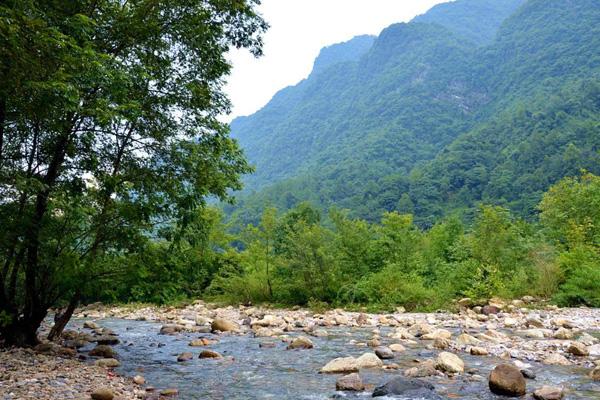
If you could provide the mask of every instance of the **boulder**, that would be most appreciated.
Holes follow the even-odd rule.
[[[383,385],[375,388],[372,397],[391,396],[401,396],[407,398],[416,398],[437,399],[441,399],[434,391],[434,386],[430,383],[419,379],[415,379],[404,377],[398,377]]]
[[[396,352],[398,353],[406,351],[406,348],[401,344],[399,344],[395,343],[397,344],[392,344],[388,347],[394,352]]]
[[[500,308],[495,305],[487,305],[482,307],[482,314],[487,315],[494,315],[498,314],[501,310]]]
[[[450,341],[447,339],[441,338],[437,338],[434,340],[433,347],[437,349],[444,350],[448,349],[450,346]]]
[[[522,331],[522,333],[526,338],[537,339],[544,339],[545,335],[544,336],[544,331],[541,329],[527,329],[529,330]]]
[[[383,346],[382,346],[375,349],[375,353],[380,359],[384,360],[388,359],[392,359],[395,357],[393,352],[391,348]]]
[[[113,389],[105,388],[101,388],[94,390],[91,394],[91,399],[96,400],[112,400],[115,396],[112,390]]]
[[[377,338],[373,338],[367,341],[367,346],[372,347],[377,347],[381,346],[381,341]]]
[[[410,368],[404,371],[404,376],[412,378],[419,378],[433,376],[440,374],[436,369],[434,360],[428,360],[415,367]]]
[[[113,349],[113,348],[107,345],[97,345],[96,347],[89,352],[89,355],[93,357],[108,358],[115,358],[116,354],[116,353]]]
[[[86,321],[83,323],[83,327],[87,329],[96,330],[98,330],[102,328],[96,323],[92,321]]]
[[[489,377],[489,387],[492,392],[496,394],[513,397],[517,397],[525,395],[526,391],[526,382],[520,370],[516,366],[508,364],[500,364],[491,373]]]
[[[105,336],[100,336],[94,339],[95,343],[96,342],[100,345],[115,345],[119,343],[120,342],[118,338],[114,336],[110,335],[103,335]]]
[[[376,354],[372,353],[365,353],[357,358],[356,362],[359,369],[364,368],[378,368],[383,366],[383,362]]]
[[[590,372],[590,378],[595,381],[600,381],[600,366],[598,366]]]
[[[208,339],[206,338],[201,338],[193,340],[189,343],[190,348],[191,347],[202,347],[210,345],[217,343],[217,341]]]
[[[95,362],[95,365],[106,368],[115,368],[120,366],[120,362],[117,360],[113,358],[103,358],[105,359],[100,359]]]
[[[590,352],[589,351],[585,345],[579,342],[571,342],[571,343],[567,349],[567,352],[575,356],[582,357],[584,357],[589,356]]]
[[[473,306],[474,304],[472,299],[470,298],[463,298],[459,300],[458,301],[458,305],[463,308],[469,308]]]
[[[476,345],[482,343],[482,341],[468,334],[464,333],[460,335],[459,335],[456,340],[457,343],[463,345],[472,345],[470,346]]]
[[[456,355],[452,353],[446,352],[441,352],[438,356],[435,363],[435,368],[443,372],[452,373],[464,373],[464,364],[463,360]]]
[[[359,374],[357,373],[351,373],[351,374],[343,376],[337,379],[336,384],[336,390],[341,391],[361,391],[365,390],[365,386]]]
[[[137,375],[133,377],[133,382],[137,385],[144,385],[145,383],[146,382],[144,377],[140,375]]]
[[[330,361],[325,366],[321,368],[320,373],[337,373],[358,372],[359,368],[357,362],[357,360],[353,357],[340,357],[342,358],[337,358]]]
[[[549,355],[543,360],[543,363],[550,365],[561,365],[566,366],[571,365],[571,362],[563,356],[559,354],[555,353],[553,353]]]
[[[308,338],[304,336],[300,336],[296,338],[288,345],[287,349],[312,349],[314,346],[313,342]]]
[[[531,317],[526,320],[526,326],[536,328],[544,328],[544,325],[542,321],[535,317]]]
[[[232,321],[226,320],[227,319],[218,318],[213,321],[211,325],[212,332],[216,331],[225,332],[235,332],[239,331],[240,328],[238,324]]]
[[[561,387],[544,386],[535,390],[533,394],[534,399],[539,400],[561,400],[564,396],[564,391]]]
[[[199,358],[202,359],[217,359],[222,358],[222,355],[219,353],[215,351],[209,350],[204,350],[199,354]]]
[[[178,395],[178,390],[174,388],[168,388],[161,391],[160,392],[160,396],[167,397],[174,397]]]
[[[420,338],[423,340],[430,340],[443,339],[447,340],[451,338],[452,334],[448,331],[443,329],[438,329],[430,333],[426,334],[425,334]]]
[[[357,316],[356,321],[358,325],[367,325],[369,322],[369,320],[366,314],[362,313]]]
[[[486,356],[489,354],[488,350],[482,347],[471,347],[469,352],[470,352],[471,355],[478,356]]]
[[[193,359],[193,354],[190,352],[183,352],[185,353],[181,353],[177,358],[178,363],[179,362],[183,362],[188,361]]]

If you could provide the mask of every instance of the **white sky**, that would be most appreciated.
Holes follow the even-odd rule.
[[[234,67],[225,90],[233,104],[233,112],[226,120],[239,116],[252,114],[264,106],[278,90],[297,83],[308,76],[321,48],[332,44],[346,41],[357,35],[367,34],[378,35],[385,27],[398,22],[407,22],[415,16],[423,13],[436,4],[446,2],[450,0],[263,0],[259,10],[271,26],[264,38],[264,55],[257,60],[246,51],[234,51],[229,54]]]

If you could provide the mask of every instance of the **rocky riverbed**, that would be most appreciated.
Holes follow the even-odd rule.
[[[93,305],[79,310],[61,343],[42,346],[36,351],[50,353],[43,363],[59,359],[57,355],[85,358],[83,362],[65,358],[54,368],[55,374],[65,374],[62,369],[82,371],[94,381],[79,381],[69,375],[58,386],[67,386],[59,397],[27,397],[27,393],[46,393],[56,389],[55,378],[43,370],[32,384],[25,377],[35,363],[6,367],[12,356],[22,360],[38,360],[42,356],[20,350],[1,354],[0,363],[0,399],[29,398],[92,398],[92,391],[105,387],[116,398],[165,398],[176,395],[185,399],[236,399],[259,398],[298,399],[359,398],[378,395],[409,399],[463,398],[468,399],[496,399],[499,394],[541,399],[600,399],[600,309],[560,309],[535,302],[530,298],[510,302],[494,299],[480,306],[464,298],[457,313],[410,314],[401,309],[389,314],[369,314],[336,310],[320,313],[303,310],[276,310],[257,307],[219,307],[199,301],[185,307],[108,307]]]

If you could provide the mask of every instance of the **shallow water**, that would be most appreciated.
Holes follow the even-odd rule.
[[[370,338],[372,328],[342,328],[328,329],[329,338],[311,338],[316,348],[309,350],[286,350],[286,344],[274,338],[254,338],[249,335],[243,336],[219,335],[219,343],[207,347],[222,354],[225,358],[221,360],[198,359],[197,355],[205,348],[189,347],[188,342],[199,337],[216,337],[210,334],[183,333],[176,336],[158,335],[161,325],[157,323],[112,319],[98,321],[101,325],[118,332],[121,343],[116,347],[122,366],[116,371],[131,376],[142,373],[148,384],[158,388],[178,388],[181,399],[275,399],[279,400],[296,399],[314,400],[341,397],[351,399],[369,398],[372,390],[362,394],[346,394],[334,391],[337,375],[318,374],[319,369],[333,358],[347,356],[359,356],[370,349],[349,344],[349,340],[364,341]],[[503,361],[490,357],[475,357],[465,354],[459,354],[465,362],[466,369],[484,377],[484,381],[472,382],[468,374],[454,379],[436,377],[427,379],[435,385],[437,393],[444,398],[476,400],[493,400],[503,398],[491,394],[487,386],[487,376],[492,368]],[[567,387],[570,391],[566,399],[600,399],[600,386],[585,377],[586,370],[574,367],[549,366],[532,363],[538,378],[534,381],[528,380],[528,392],[547,384]],[[388,361],[399,364],[401,369],[397,371],[375,370],[360,370],[363,381],[373,387],[383,384],[401,374],[404,369],[415,365],[413,360],[434,358],[438,352],[420,347],[407,347],[407,352],[396,355],[396,359]],[[176,362],[177,355],[183,352],[193,352],[197,357],[187,362]],[[260,348],[259,343],[270,342],[277,344],[275,348]],[[386,339],[387,329],[381,329],[382,342],[387,345]],[[74,321],[78,326],[83,321]]]

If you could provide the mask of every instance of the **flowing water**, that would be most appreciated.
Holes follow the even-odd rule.
[[[218,360],[196,358],[203,348],[187,346],[189,342],[200,337],[218,338],[212,334],[183,333],[176,336],[159,335],[160,323],[112,319],[97,321],[118,333],[121,343],[115,347],[122,365],[116,370],[122,374],[130,376],[141,374],[146,378],[148,384],[158,388],[178,388],[181,399],[209,399],[213,400],[270,399],[282,400],[293,399],[319,399],[342,398],[352,399],[369,398],[373,390],[360,394],[335,392],[335,382],[338,375],[318,374],[319,369],[332,359],[345,356],[359,356],[370,349],[350,344],[349,340],[364,341],[370,338],[372,328],[342,328],[328,329],[329,336],[325,338],[311,338],[316,348],[308,350],[286,350],[286,344],[276,338],[256,338],[249,336],[219,335],[219,343],[207,347],[222,354],[225,358]],[[484,377],[483,381],[474,381],[469,374],[454,378],[425,378],[434,385],[441,398],[483,400],[492,400],[501,398],[490,393],[487,384],[487,376],[492,368],[503,361],[492,357],[475,357],[461,353],[467,371]],[[567,399],[600,399],[600,385],[585,377],[587,370],[575,367],[550,366],[532,363],[537,376],[536,380],[528,380],[528,392],[547,384],[569,388]],[[395,359],[389,361],[400,365],[400,370],[361,370],[362,378],[371,388],[383,384],[401,374],[404,369],[415,365],[414,359],[424,360],[436,357],[438,351],[424,348],[407,346],[407,351],[396,355]],[[195,358],[187,362],[177,362],[177,355],[184,352],[195,353]],[[275,348],[259,347],[259,343],[274,342]],[[381,329],[381,335],[386,345],[385,337],[389,330]]]

